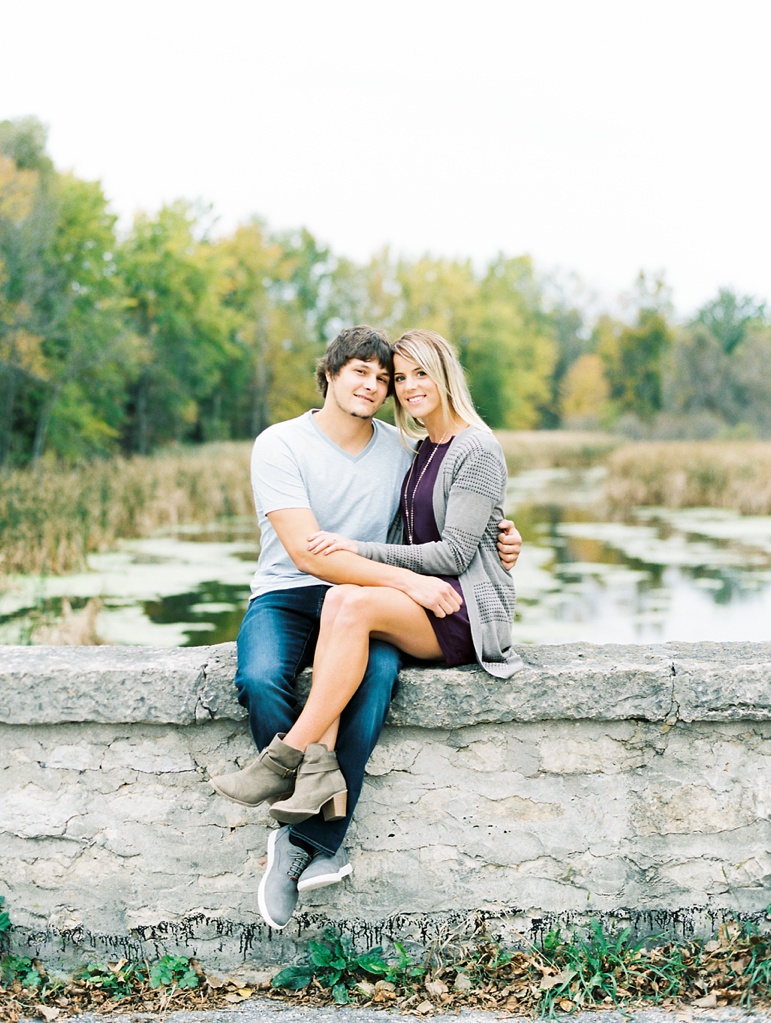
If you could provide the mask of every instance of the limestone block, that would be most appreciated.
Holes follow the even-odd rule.
[[[366,772],[368,776],[376,777],[388,774],[392,771],[411,771],[425,743],[425,736],[421,736],[417,729],[409,730],[405,729],[399,739],[398,743],[390,741],[387,733],[376,747],[367,763]],[[414,734],[415,738],[410,737]]]
[[[7,647],[0,647],[0,721],[23,724],[74,721],[115,722],[150,721],[181,724],[195,721],[195,709],[206,661],[206,648],[158,649],[135,647]]]
[[[613,900],[617,904],[623,901],[623,894],[632,873],[630,866],[621,856],[609,856],[607,848],[596,854],[589,852],[570,857],[568,868],[563,874],[563,880],[585,890],[590,898],[600,897]]]
[[[639,748],[630,748],[624,740],[624,736],[609,735],[599,725],[592,728],[583,728],[579,731],[574,728],[555,729],[553,734],[541,744],[541,770],[556,774],[620,774],[642,767],[645,762],[645,753]]]
[[[453,731],[448,739],[451,749],[447,759],[453,769],[462,769],[486,775],[507,771],[524,776],[534,776],[539,770],[539,760],[532,743],[506,732],[498,726],[477,726],[473,728]],[[480,781],[483,785],[490,780],[483,777]]]
[[[524,648],[525,668],[507,681],[492,680],[476,667],[406,669],[389,719],[393,725],[448,728],[486,722],[572,720],[726,720],[771,720],[771,644],[732,644],[666,644],[649,647],[578,644]],[[0,647],[0,721],[22,724],[65,721],[194,723],[220,719],[244,720],[244,711],[236,702],[233,688],[234,644],[211,647],[163,649],[115,647]],[[307,674],[297,688],[301,694],[308,690]]]
[[[732,643],[728,644],[703,643],[699,644],[668,644],[673,653],[674,678],[673,697],[677,707],[677,717],[683,721],[730,720],[769,720],[771,716],[771,690],[769,670],[770,644]]]
[[[29,839],[61,836],[66,834],[70,821],[84,811],[82,795],[77,792],[48,792],[31,786],[27,786],[20,790],[0,793],[0,819],[3,823],[3,828],[21,838]]]

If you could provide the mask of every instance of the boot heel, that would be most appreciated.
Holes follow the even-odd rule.
[[[335,795],[326,802],[322,807],[323,818],[327,822],[335,821],[345,817],[347,808],[347,792],[344,791]]]

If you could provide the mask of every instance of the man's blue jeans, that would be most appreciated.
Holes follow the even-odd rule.
[[[258,749],[262,750],[276,734],[288,732],[299,713],[293,682],[297,674],[312,663],[323,602],[328,585],[312,585],[263,594],[251,600],[240,629],[237,641],[238,663],[235,681],[239,701],[248,711],[251,734]],[[394,647],[384,642],[371,641],[368,667],[363,681],[342,714],[336,749],[339,763],[348,787],[347,814],[342,820],[326,823],[320,814],[292,828],[292,833],[324,852],[334,854],[342,843],[361,791],[366,763],[379,738],[392,700],[397,691],[400,654]]]

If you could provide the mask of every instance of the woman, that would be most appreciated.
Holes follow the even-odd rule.
[[[345,814],[345,783],[333,753],[338,717],[360,684],[365,670],[371,637],[389,642],[413,657],[455,665],[476,661],[491,675],[506,679],[523,665],[510,643],[515,601],[514,585],[498,558],[496,543],[506,484],[506,464],[500,445],[475,411],[460,364],[448,343],[437,333],[413,329],[394,344],[394,381],[397,425],[407,437],[422,438],[402,488],[401,511],[404,544],[361,543],[321,531],[309,537],[309,549],[318,554],[344,550],[375,560],[446,579],[457,596],[450,613],[434,615],[402,592],[388,587],[334,586],[325,597],[313,670],[313,684],[302,714],[283,739],[284,745],[307,752],[297,774],[293,795],[272,805],[270,814],[279,821],[294,824],[322,810],[329,821]]]

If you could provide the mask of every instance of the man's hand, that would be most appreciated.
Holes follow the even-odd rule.
[[[499,533],[497,545],[499,558],[504,568],[509,572],[515,566],[522,546],[522,537],[511,520],[505,519],[498,523]]]
[[[409,581],[407,585],[403,586],[403,591],[417,603],[434,613],[437,617],[442,618],[459,610],[463,603],[462,599],[452,586],[443,580],[432,576],[423,576],[414,574],[414,578]]]

